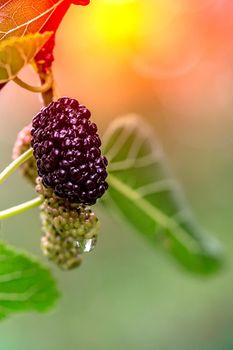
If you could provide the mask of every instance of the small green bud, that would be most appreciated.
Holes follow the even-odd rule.
[[[14,161],[17,158],[31,147],[31,124],[28,125],[21,130],[17,136],[17,138],[13,148],[12,157]],[[37,169],[36,162],[34,157],[32,157],[19,167],[22,174],[28,181],[34,185],[35,185],[38,174]]]

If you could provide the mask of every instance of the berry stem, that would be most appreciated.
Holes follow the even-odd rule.
[[[28,84],[23,81],[18,77],[15,77],[13,81],[21,87],[32,92],[37,93],[44,93],[49,90],[50,90],[53,84],[53,78],[52,74],[47,74],[44,83],[40,86],[32,86]]]
[[[38,197],[36,198],[31,200],[5,210],[1,211],[0,212],[0,220],[3,220],[8,218],[22,213],[28,210],[36,207],[42,204],[44,200],[40,197]]]
[[[31,148],[25,152],[20,156],[8,165],[0,174],[0,184],[1,184],[12,174],[26,161],[33,156],[33,149]]]
[[[48,106],[50,103],[51,102],[57,98],[58,98],[58,96],[56,84],[53,78],[53,82],[48,90],[44,91],[41,92],[41,96],[43,101],[44,106]],[[42,85],[44,84],[46,79],[43,72],[38,71],[38,72]],[[53,74],[51,69],[50,71],[50,75],[53,77]]]

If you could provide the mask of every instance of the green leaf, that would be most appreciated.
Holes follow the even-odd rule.
[[[208,236],[193,218],[182,195],[177,183],[171,175],[165,162],[162,150],[149,126],[136,116],[127,116],[114,121],[110,126],[103,139],[103,151],[109,161],[108,176],[109,189],[104,201],[105,207],[121,214],[133,227],[154,244],[160,246],[176,258],[176,260],[189,270],[201,274],[207,274],[215,271],[222,265],[221,250],[216,240]]]
[[[41,265],[34,259],[28,255],[17,251],[14,249],[4,245],[3,243],[0,243],[0,319],[2,319],[13,313],[25,311],[35,311],[42,312],[47,310],[52,306],[53,306],[59,295],[56,286],[56,284],[49,270]]]
[[[34,34],[30,34],[23,37],[14,37],[10,38],[0,41],[0,83],[4,83],[15,78],[21,69],[27,64],[32,61],[34,57],[48,40],[52,34],[52,32],[46,32],[42,34],[38,33]]]

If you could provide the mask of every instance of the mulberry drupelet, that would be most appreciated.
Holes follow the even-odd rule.
[[[34,155],[37,162],[38,173],[42,180],[43,185],[48,188],[52,188],[56,196],[67,200],[71,203],[78,203],[86,205],[91,205],[95,204],[97,199],[103,195],[108,187],[106,182],[107,174],[106,168],[108,163],[106,158],[102,156],[100,150],[101,142],[97,132],[97,128],[96,124],[90,121],[91,112],[84,106],[79,104],[77,100],[66,97],[63,97],[44,108],[33,118],[31,134],[32,138],[31,144],[34,150]]]

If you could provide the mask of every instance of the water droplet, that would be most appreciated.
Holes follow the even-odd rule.
[[[79,253],[88,253],[92,251],[95,247],[97,242],[97,238],[95,237],[89,239],[81,238],[75,242],[79,250]]]

